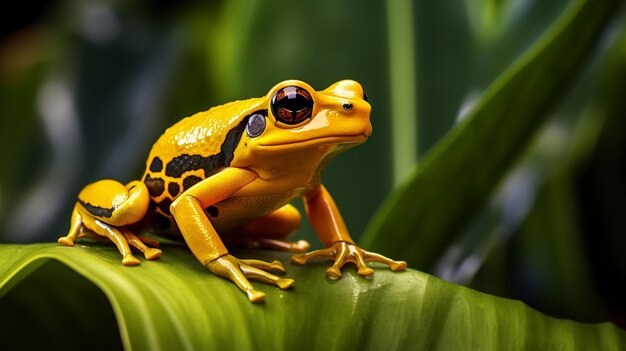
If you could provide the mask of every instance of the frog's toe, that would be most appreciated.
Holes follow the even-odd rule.
[[[361,276],[366,277],[372,276],[374,274],[374,270],[372,268],[365,266],[360,266],[358,269],[357,273]]]
[[[280,273],[285,273],[286,271],[284,266],[281,262],[276,260],[271,263],[259,260],[251,259],[240,259],[239,261],[242,263],[252,267],[267,271],[271,270],[272,271],[276,271]]]
[[[390,266],[390,267],[392,271],[401,271],[406,270],[407,267],[407,263],[404,261],[394,261],[388,265]]]
[[[305,265],[307,261],[305,255],[293,255],[290,260],[291,262],[291,263],[299,265]]]
[[[293,242],[282,240],[267,238],[261,238],[252,241],[248,245],[248,247],[253,248],[261,248],[275,250],[291,252],[298,253],[303,253],[307,251],[311,244],[304,240],[300,240]]]
[[[326,275],[331,279],[336,280],[341,278],[342,276],[342,274],[340,268],[336,266],[332,266],[326,270]]]
[[[404,271],[407,267],[407,263],[404,261],[396,261],[384,256],[380,254],[375,253],[363,250],[365,262],[377,262],[385,264],[389,266],[392,271]]]
[[[122,264],[125,266],[136,266],[140,264],[140,262],[137,258],[132,255],[125,255],[122,260]]]
[[[293,246],[291,252],[303,253],[307,251],[310,247],[310,243],[308,241],[304,240],[299,240],[290,244]]]
[[[142,253],[144,253],[144,257],[149,260],[153,260],[158,258],[161,256],[162,252],[160,249],[152,248],[148,248]]]
[[[294,279],[286,278],[279,278],[276,282],[276,284],[279,288],[284,290],[289,289],[295,284],[295,280]]]
[[[295,264],[301,265],[305,265],[308,261],[316,259],[323,258],[333,259],[335,254],[335,249],[331,248],[322,249],[313,251],[304,254],[296,255],[291,256],[291,262]]]
[[[246,278],[250,279],[264,283],[274,285],[284,289],[291,287],[294,283],[292,279],[284,279],[267,272],[263,270],[250,265],[248,265],[242,262],[240,268]]]
[[[74,241],[69,238],[65,236],[64,237],[60,237],[58,240],[58,243],[64,246],[68,246],[70,247],[74,246]]]
[[[272,269],[279,272],[284,273],[287,271],[282,263],[282,262],[275,260],[270,265],[271,269]]]
[[[246,291],[249,301],[254,302],[252,303],[257,303],[261,302],[265,299],[266,295],[266,294],[260,291],[252,289]]]

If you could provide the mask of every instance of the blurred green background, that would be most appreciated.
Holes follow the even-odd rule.
[[[373,134],[367,143],[337,158],[324,172],[324,182],[338,204],[353,236],[358,239],[382,201],[409,174],[415,163],[469,111],[480,94],[548,28],[570,2],[529,0],[373,1],[99,1],[44,1],[37,4],[16,3],[17,11],[3,12],[0,47],[0,242],[54,241],[66,231],[75,195],[86,183],[106,177],[125,181],[140,178],[151,143],[170,125],[181,118],[225,102],[264,95],[275,83],[290,78],[305,80],[318,90],[346,77],[357,80],[365,87],[372,106]],[[626,211],[625,137],[626,52],[625,17],[623,5],[593,50],[574,86],[563,86],[566,98],[554,102],[550,117],[505,178],[495,185],[491,199],[473,213],[472,220],[443,251],[434,253],[437,261],[415,268],[485,292],[521,300],[551,315],[591,322],[609,320],[625,327],[626,233],[623,216]],[[320,246],[307,224],[298,235]],[[480,163],[457,177],[479,177]]]

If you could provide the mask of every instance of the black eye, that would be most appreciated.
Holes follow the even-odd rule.
[[[313,100],[309,92],[302,88],[294,86],[289,86],[278,91],[273,97],[271,103],[271,107],[273,114],[277,120],[289,125],[297,124],[310,117],[311,117],[313,106]]]
[[[352,106],[353,107],[351,103],[343,103],[343,105],[342,106],[345,111],[348,111],[352,110]]]
[[[266,119],[262,114],[256,113],[251,116],[248,120],[246,127],[246,132],[248,136],[253,138],[258,136],[262,134],[265,129],[266,125]]]

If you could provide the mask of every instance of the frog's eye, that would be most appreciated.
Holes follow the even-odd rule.
[[[273,97],[271,103],[271,108],[274,116],[279,121],[289,125],[295,125],[310,117],[312,113],[313,105],[313,100],[309,92],[302,88],[294,86],[289,86],[278,91]]]
[[[248,136],[253,138],[259,136],[264,132],[266,125],[266,118],[262,114],[256,113],[251,116],[248,120],[246,127],[246,132]]]

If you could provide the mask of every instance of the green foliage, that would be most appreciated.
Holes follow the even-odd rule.
[[[485,93],[468,115],[420,161],[409,180],[392,194],[373,219],[362,240],[366,246],[391,253],[396,256],[407,258],[411,266],[423,268],[432,266],[441,250],[467,222],[480,204],[484,202],[548,116],[547,110],[564,92],[562,87],[567,85],[576,73],[604,25],[615,9],[615,1],[575,2],[547,34],[496,81]],[[476,174],[471,177],[463,176],[470,168]]]
[[[110,312],[103,308],[99,288],[110,301],[118,321],[123,344],[128,349],[319,349],[451,349],[466,348],[486,350],[517,349],[580,348],[616,349],[626,342],[626,332],[610,324],[590,325],[548,317],[516,301],[495,297],[448,283],[429,275],[412,270],[397,274],[380,267],[371,281],[362,278],[349,269],[341,280],[333,281],[325,277],[325,264],[302,267],[289,265],[289,254],[269,252],[245,251],[236,253],[241,257],[253,257],[271,261],[277,257],[286,264],[290,277],[296,278],[296,285],[290,292],[260,284],[256,286],[269,294],[263,305],[251,304],[234,285],[206,272],[184,247],[164,246],[164,256],[156,261],[143,261],[139,267],[122,267],[119,254],[114,247],[94,244],[69,248],[52,244],[4,245],[0,247],[0,257],[13,257],[0,263],[0,292],[1,326],[4,334],[2,346],[54,347],[61,349],[89,347],[94,328],[106,343],[113,343],[116,331],[110,320]],[[64,315],[63,323],[55,328],[48,327],[46,321],[34,320],[29,316],[39,314],[38,306],[47,306],[48,311]],[[62,294],[51,293],[42,283],[75,288]],[[19,286],[8,292],[7,281],[20,281]],[[20,295],[23,291],[29,292],[29,300]],[[36,338],[32,337],[34,329],[38,330]]]

